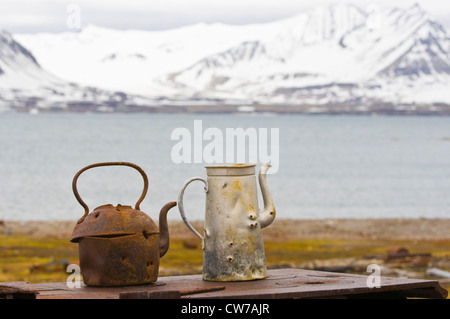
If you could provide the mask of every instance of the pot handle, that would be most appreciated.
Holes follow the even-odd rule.
[[[140,210],[140,204],[145,197],[148,189],[148,179],[146,174],[140,167],[135,164],[127,162],[104,162],[102,163],[98,163],[87,166],[82,169],[75,175],[73,179],[72,186],[73,192],[76,198],[80,205],[84,207],[85,211],[84,215],[79,219],[77,223],[81,223],[89,213],[89,209],[85,202],[81,198],[77,189],[77,181],[79,176],[85,171],[92,168],[104,166],[127,166],[131,167],[135,169],[142,175],[144,182],[144,188],[140,198],[135,205],[135,210]]]
[[[178,202],[178,208],[183,221],[190,230],[197,236],[202,240],[202,249],[204,249],[204,237],[190,224],[185,215],[184,208],[183,200],[184,192],[188,185],[192,182],[197,180],[202,181],[205,185],[204,189],[206,194],[208,191],[208,186],[207,181],[200,177],[193,177],[186,181],[183,186],[180,192],[179,191]]]

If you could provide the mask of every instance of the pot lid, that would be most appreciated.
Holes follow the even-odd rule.
[[[159,233],[158,229],[154,221],[147,215],[141,211],[134,209],[130,206],[119,205],[115,206],[109,204],[98,207],[84,218],[84,220],[76,225],[72,233],[71,242],[78,242],[80,238],[87,237],[114,237],[139,233],[142,233],[146,238],[150,235]]]

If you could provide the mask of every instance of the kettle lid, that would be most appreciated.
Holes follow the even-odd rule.
[[[76,224],[71,237],[71,242],[77,242],[84,237],[116,237],[139,233],[142,233],[146,238],[153,234],[159,234],[158,228],[153,220],[146,214],[141,211],[128,206],[119,205],[115,206],[109,204],[98,207],[92,212],[86,216],[82,222]]]

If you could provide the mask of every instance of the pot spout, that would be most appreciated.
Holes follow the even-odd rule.
[[[272,197],[267,183],[266,176],[267,172],[272,165],[265,163],[261,167],[259,173],[259,182],[263,199],[264,205],[264,209],[259,212],[260,221],[261,225],[261,229],[271,224],[275,218],[276,212]]]
[[[159,250],[160,258],[164,256],[168,250],[170,241],[167,220],[167,214],[170,209],[177,205],[177,202],[170,202],[163,206],[160,212],[159,219],[159,229],[160,233],[159,242]]]

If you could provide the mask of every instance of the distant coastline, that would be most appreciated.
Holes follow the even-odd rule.
[[[372,105],[342,104],[310,105],[306,104],[302,105],[263,105],[257,104],[251,105],[203,104],[190,104],[170,105],[149,106],[137,105],[102,105],[91,103],[74,103],[64,106],[57,106],[41,107],[29,106],[19,107],[15,106],[11,108],[12,111],[22,113],[45,113],[49,112],[60,113],[150,113],[206,114],[208,113],[215,114],[288,114],[322,115],[412,115],[435,116],[450,116],[450,104],[439,103],[431,104],[408,104],[394,105],[389,103]]]

